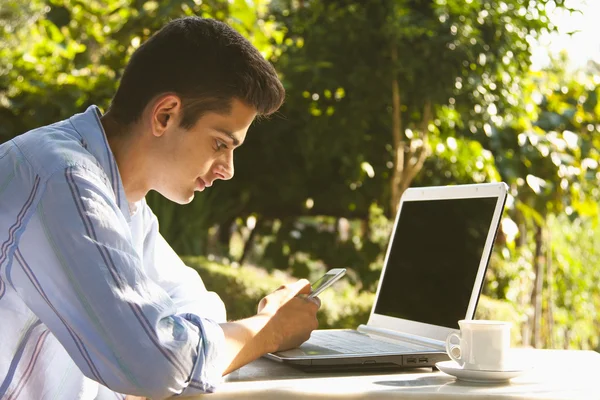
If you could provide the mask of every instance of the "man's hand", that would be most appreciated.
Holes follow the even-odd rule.
[[[301,280],[292,284],[282,286],[259,302],[258,312],[256,316],[239,321],[221,324],[225,335],[226,343],[226,350],[224,355],[228,361],[228,365],[223,374],[227,374],[269,352],[281,351],[297,347],[309,338],[312,331],[318,327],[316,315],[321,303],[318,298],[309,299],[305,296],[311,292],[310,283],[306,280]]]
[[[316,298],[309,299],[305,296],[311,292],[311,285],[307,280],[303,279],[291,284],[282,286],[274,292],[264,298],[259,302],[257,315],[263,315],[270,319],[265,329],[272,333],[272,351],[281,351],[297,347],[310,338],[310,333],[318,327],[316,314],[320,306],[320,300]]]

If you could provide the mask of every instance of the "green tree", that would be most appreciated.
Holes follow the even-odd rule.
[[[479,138],[485,148],[494,154],[498,170],[502,177],[510,186],[515,202],[510,214],[518,225],[519,235],[512,251],[512,258],[527,257],[521,264],[525,269],[531,268],[531,277],[526,278],[521,290],[531,292],[530,297],[522,297],[523,307],[530,308],[525,338],[537,347],[549,346],[552,335],[543,333],[543,325],[547,324],[549,333],[553,331],[552,312],[555,294],[549,293],[543,294],[544,287],[551,288],[555,286],[553,238],[558,220],[566,230],[571,230],[588,219],[597,220],[598,182],[599,141],[598,126],[600,119],[598,100],[598,87],[592,75],[583,73],[575,74],[566,70],[567,61],[564,55],[544,71],[533,73],[526,79],[520,103],[520,112],[512,112],[512,120],[491,121]],[[557,258],[572,257],[565,253]],[[559,237],[558,242],[568,239]],[[544,319],[544,306],[547,315]],[[559,267],[565,263],[558,262]]]
[[[272,17],[281,24],[281,35],[274,36],[275,46],[272,59],[282,76],[289,94],[280,116],[257,125],[237,157],[238,173],[241,183],[238,187],[218,187],[224,198],[236,197],[243,217],[254,215],[260,221],[282,220],[284,229],[277,230],[279,250],[271,252],[280,255],[298,241],[290,236],[298,216],[324,216],[365,221],[361,238],[368,237],[369,209],[374,202],[389,216],[394,214],[400,194],[413,182],[422,185],[472,182],[499,179],[492,153],[482,146],[477,133],[488,130],[489,122],[517,107],[523,77],[529,69],[530,38],[551,27],[545,13],[546,2],[507,1],[499,8],[493,1],[326,1],[302,2],[279,0],[271,2]],[[313,247],[303,247],[315,259],[328,259],[327,254]],[[366,257],[357,262],[366,274],[373,259]],[[369,241],[360,239],[356,248],[360,252]],[[341,247],[331,245],[328,250],[339,254]],[[279,262],[286,266],[292,251]],[[310,235],[306,242],[317,241]]]

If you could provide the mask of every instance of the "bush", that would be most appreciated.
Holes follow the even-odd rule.
[[[282,271],[276,270],[268,272],[260,268],[249,266],[236,267],[232,265],[226,265],[211,261],[203,257],[185,257],[184,261],[187,265],[195,269],[201,276],[208,290],[218,293],[225,304],[229,320],[236,320],[254,315],[259,301],[265,296],[273,291],[283,284],[295,281],[292,276]],[[373,301],[375,295],[368,293],[361,293],[343,279],[321,295],[322,306],[318,316],[320,329],[337,328],[355,328],[359,325],[367,322]]]

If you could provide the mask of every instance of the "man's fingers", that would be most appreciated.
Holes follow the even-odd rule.
[[[303,295],[308,295],[311,291],[311,286],[309,281],[305,279],[301,279],[293,283],[284,286],[287,292],[284,297],[288,300],[295,297],[300,297]]]
[[[301,293],[310,293],[310,283],[308,280],[304,279],[299,279],[298,281],[281,286],[278,290],[285,289],[292,293],[294,293],[294,296]],[[305,292],[305,290],[308,286],[308,292]]]
[[[319,297],[307,297],[306,299],[313,302],[320,308],[321,304]]]
[[[283,285],[276,289],[273,293],[283,290],[287,289],[289,291],[294,293],[293,297],[301,293],[310,294],[311,288],[309,281],[305,279],[301,279],[295,282]]]
[[[294,296],[298,295],[299,294],[310,294],[311,290],[312,290],[311,285],[309,281],[305,279],[301,279],[296,282],[291,285],[290,284],[290,289],[295,292]]]

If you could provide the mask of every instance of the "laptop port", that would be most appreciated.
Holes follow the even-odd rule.
[[[417,359],[415,358],[407,358],[406,362],[408,363],[406,364],[415,364],[417,363]]]
[[[426,363],[428,362],[428,358],[419,358],[419,363]]]

